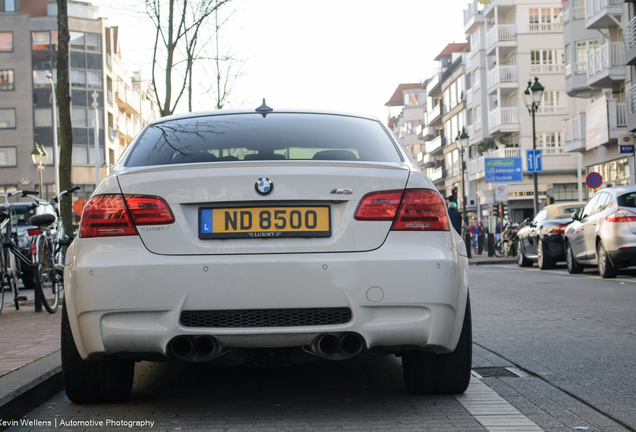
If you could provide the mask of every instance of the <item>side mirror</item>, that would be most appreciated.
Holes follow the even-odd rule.
[[[579,211],[575,211],[571,216],[573,220],[578,221],[579,221],[581,216],[581,212]]]

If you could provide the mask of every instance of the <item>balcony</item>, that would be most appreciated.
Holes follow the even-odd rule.
[[[126,113],[133,114],[140,114],[140,105],[139,94],[120,81],[117,85],[116,100],[118,107],[122,108]]]
[[[112,91],[108,90],[107,91],[107,102],[109,106],[113,106],[114,104],[114,96]]]
[[[535,74],[544,74],[555,73],[562,74],[564,71],[564,64],[542,64],[540,65],[531,65],[530,73]],[[571,73],[566,71],[566,75],[567,74]],[[571,68],[571,64],[567,66]]]
[[[563,114],[567,114],[568,112],[568,107],[566,106],[540,106],[538,110],[537,111],[537,115],[548,115]]]
[[[106,54],[106,64],[108,71],[112,71],[112,56],[110,54]]]
[[[489,133],[502,132],[514,132],[519,131],[519,108],[515,107],[511,107],[507,108],[497,108],[488,112],[488,119]]]
[[[625,59],[627,64],[632,65],[636,65],[636,17],[634,17],[627,25],[624,29],[623,34],[624,41],[625,47]]]
[[[532,33],[543,32],[563,32],[563,23],[538,23],[536,24],[529,24],[528,30]]]
[[[510,25],[502,25],[494,26],[487,32],[486,37],[487,55],[497,44],[502,48],[512,48],[516,46],[517,32],[515,23]]]
[[[632,130],[636,129],[636,85],[632,84],[632,86],[627,92],[627,100],[626,107],[627,105],[628,125],[628,130],[632,131]]]
[[[621,21],[621,16],[623,12],[623,0],[585,0],[585,25],[587,29],[606,29],[612,26],[617,26],[618,24],[615,20]]]
[[[426,145],[426,151],[428,154],[432,154],[439,151],[441,149],[445,146],[445,139],[442,135],[438,135],[437,137],[430,141],[427,141],[425,147]]]
[[[611,88],[616,81],[625,81],[625,46],[623,42],[607,42],[596,49],[588,51],[587,66],[587,82],[588,86],[598,88]]]
[[[445,178],[444,172],[444,168],[443,167],[439,167],[439,168],[432,170],[429,179],[434,182],[441,180]]]
[[[120,114],[118,117],[118,122],[117,126],[119,131],[118,136],[122,137],[123,136],[127,135],[126,121],[126,117],[125,116]]]
[[[521,157],[521,149],[519,148],[504,148],[504,157],[508,158],[515,157]]]
[[[438,122],[437,121],[441,120],[442,115],[445,114],[445,111],[442,103],[441,102],[435,106],[428,114],[429,122],[429,124],[433,124]]]
[[[420,124],[417,129],[417,138],[420,140],[427,141],[431,140],[435,137],[436,131],[434,127],[429,126],[421,124]]]
[[[496,90],[498,86],[502,88],[514,88],[518,87],[518,81],[517,66],[499,66],[490,70],[487,75],[488,89],[489,92]]]
[[[469,33],[472,27],[476,24],[480,23],[484,21],[484,17],[481,10],[479,8],[484,6],[480,5],[478,0],[473,0],[473,2],[468,4],[468,8],[463,11],[464,25],[464,32]]]

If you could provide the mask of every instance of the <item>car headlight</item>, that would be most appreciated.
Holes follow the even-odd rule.
[[[25,248],[29,246],[29,240],[28,233],[26,231],[18,233],[18,242],[19,248]]]

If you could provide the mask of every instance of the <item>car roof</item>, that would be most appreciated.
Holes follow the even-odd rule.
[[[617,186],[600,189],[597,193],[600,192],[609,192],[617,195],[619,194],[632,192],[636,192],[636,185],[626,185],[624,186]]]
[[[156,119],[148,124],[151,125],[162,123],[167,121],[201,117],[219,116],[223,115],[242,114],[264,114],[252,108],[248,109],[233,109],[217,110],[193,112],[173,115]],[[376,116],[343,111],[320,110],[302,109],[274,109],[273,111],[269,111],[264,115],[279,114],[307,114],[330,115],[364,118],[371,120],[379,121]]]
[[[561,203],[549,205],[544,208],[547,212],[547,219],[557,218],[556,217],[569,215],[569,213],[565,213],[564,210],[575,207],[583,207],[587,204],[584,202],[569,202],[565,203]]]

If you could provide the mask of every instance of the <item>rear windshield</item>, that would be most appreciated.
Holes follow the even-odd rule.
[[[376,120],[335,115],[271,113],[264,117],[259,113],[251,114],[224,115],[201,117],[168,121],[151,126],[143,134],[135,145],[125,166],[129,167],[189,163],[260,160],[324,160],[349,161],[402,162],[398,151],[386,132]]]
[[[636,192],[632,192],[630,193],[624,194],[617,197],[618,206],[625,207],[629,207],[636,208]]]

